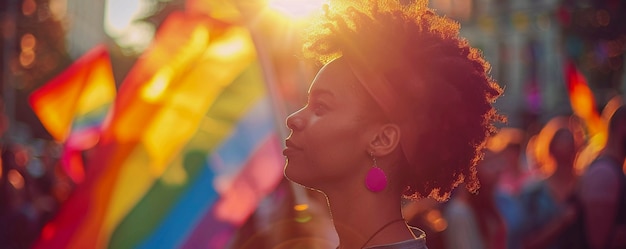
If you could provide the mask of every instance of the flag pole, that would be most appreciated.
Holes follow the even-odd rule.
[[[264,42],[263,36],[258,34],[256,27],[253,26],[250,21],[252,19],[248,14],[249,10],[242,9],[238,1],[237,2],[237,6],[243,18],[244,26],[248,29],[257,53],[257,57],[261,67],[265,85],[269,96],[272,107],[276,127],[281,139],[285,139],[289,135],[288,130],[285,124],[285,120],[288,114],[285,105],[285,101],[282,95],[277,88],[277,80],[274,72],[274,67]],[[304,187],[293,182],[289,182],[292,191],[294,195],[295,205],[308,205],[309,203],[308,196]]]

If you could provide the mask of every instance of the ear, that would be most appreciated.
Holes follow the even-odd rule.
[[[369,146],[369,150],[376,156],[384,156],[389,154],[395,150],[399,144],[401,133],[400,129],[398,125],[392,123],[388,123],[381,126],[375,134],[374,138],[370,141]]]

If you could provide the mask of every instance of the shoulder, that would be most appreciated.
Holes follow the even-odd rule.
[[[584,173],[581,179],[582,187],[593,186],[611,186],[615,184],[616,188],[620,177],[616,174],[615,164],[611,161],[607,160],[596,160],[590,165]]]
[[[408,240],[391,244],[369,247],[366,249],[427,249],[426,242],[425,243],[426,236],[424,232],[420,229],[415,227],[411,227],[412,232],[415,234],[416,238],[411,240]]]
[[[607,160],[596,160],[586,170],[581,179],[581,196],[583,200],[601,200],[612,199],[619,194],[619,177],[616,172],[614,162]]]

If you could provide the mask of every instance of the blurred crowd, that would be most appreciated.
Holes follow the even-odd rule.
[[[573,115],[557,116],[538,126],[536,130],[503,127],[486,144],[484,159],[476,167],[481,186],[477,193],[471,193],[462,186],[457,188],[448,202],[442,203],[420,201],[406,213],[412,218],[411,223],[427,231],[429,248],[470,249],[488,248],[492,249],[507,248],[513,249],[548,248],[626,248],[625,238],[626,218],[626,178],[624,174],[624,159],[626,147],[626,124],[625,111],[620,97],[616,97],[607,104],[598,116],[601,120],[603,132],[593,133],[590,128],[590,121]]]
[[[624,109],[621,98],[617,97],[607,103],[598,117],[602,126],[593,128],[593,122],[573,114],[554,117],[546,122],[525,128],[503,127],[486,143],[484,158],[476,167],[481,186],[477,193],[470,193],[461,185],[455,190],[449,201],[442,203],[427,199],[406,203],[405,216],[410,223],[426,231],[428,248],[477,249],[589,248],[590,244],[597,243],[603,248],[626,248],[626,180],[623,169],[626,146],[626,114],[622,113],[621,121],[616,117],[619,109]],[[61,162],[62,145],[54,141],[32,138],[27,133],[6,135],[10,124],[4,115],[0,115],[0,126],[2,157],[0,170],[0,248],[28,248],[45,230],[45,225],[55,214],[76,185],[66,174]],[[282,227],[285,229],[269,229],[268,234],[284,233],[275,240],[308,236],[294,228],[294,224],[312,229],[310,216],[304,220],[286,204],[279,209],[274,206],[272,213],[279,213],[280,217],[295,217],[296,221]],[[588,234],[589,220],[585,220],[585,215],[600,224],[608,216],[608,231],[597,230],[598,236]],[[601,166],[591,167],[607,155],[617,161],[599,162],[605,165],[615,164],[621,171],[601,171]],[[248,226],[243,226],[240,236],[247,235],[240,241],[247,242],[256,231],[245,232]],[[616,188],[612,190],[589,189],[588,186],[603,186],[611,184]],[[325,218],[325,205],[309,209],[321,211],[316,216]],[[318,227],[325,231],[332,228],[328,222],[321,222]],[[618,195],[617,202],[604,201]],[[255,216],[268,215],[258,211],[264,208],[260,206]],[[290,194],[279,192],[284,186],[271,196]],[[235,242],[236,248],[247,248]],[[321,237],[332,236],[325,233]]]
[[[74,187],[74,183],[68,178],[60,163],[60,158],[62,146],[55,141],[35,138],[25,129],[20,130],[18,122],[10,124],[6,115],[0,115],[0,132],[2,139],[0,143],[1,152],[0,181],[0,248],[10,249],[19,248],[29,248],[41,233],[47,221],[51,219],[63,201],[67,199]],[[10,125],[14,127],[10,130],[13,134],[7,134]]]

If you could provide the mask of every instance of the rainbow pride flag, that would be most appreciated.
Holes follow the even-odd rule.
[[[98,142],[101,127],[116,96],[115,82],[113,77],[109,54],[107,48],[103,45],[99,45],[89,51],[57,76],[35,91],[29,97],[29,104],[44,126],[56,141],[65,143],[62,156],[63,166],[69,177],[75,182],[79,183],[83,181],[85,175],[81,152],[92,148]]]
[[[98,145],[94,148],[88,161],[85,180],[75,191],[56,217],[45,226],[35,248],[225,248],[237,228],[243,224],[253,212],[260,200],[274,189],[282,177],[283,158],[280,153],[280,139],[276,132],[272,107],[266,91],[254,45],[247,30],[240,26],[214,20],[205,15],[186,12],[174,12],[162,23],[152,46],[136,63],[124,81],[110,110],[110,120],[103,126]]]

